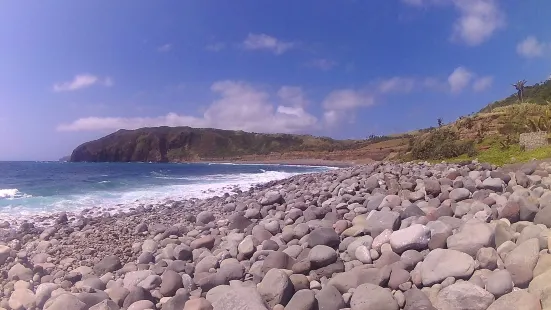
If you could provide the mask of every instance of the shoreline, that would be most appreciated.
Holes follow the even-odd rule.
[[[0,222],[8,222],[12,225],[19,225],[25,222],[32,223],[38,227],[46,227],[54,224],[56,218],[63,214],[73,219],[84,216],[97,218],[108,214],[112,217],[122,216],[139,208],[147,206],[150,210],[160,210],[167,205],[176,204],[184,204],[191,201],[203,200],[207,200],[228,194],[232,196],[239,194],[245,194],[252,189],[263,188],[269,184],[273,184],[278,182],[282,182],[297,176],[323,173],[339,169],[354,167],[342,165],[340,167],[324,165],[325,162],[301,161],[299,162],[274,162],[264,163],[242,162],[238,163],[234,162],[190,162],[190,164],[200,163],[201,164],[233,164],[238,165],[242,164],[261,165],[285,165],[292,166],[328,168],[324,171],[319,171],[303,172],[283,178],[267,181],[258,181],[244,187],[236,183],[229,183],[217,189],[208,188],[201,191],[207,197],[192,197],[186,198],[166,197],[164,201],[158,202],[153,204],[149,201],[140,199],[135,201],[133,205],[125,204],[121,204],[114,206],[107,206],[96,208],[88,207],[75,211],[66,210],[60,211],[42,211],[35,214],[31,214],[9,217],[5,219],[0,219]]]
[[[551,269],[539,270],[538,258],[549,255],[551,192],[546,186],[551,185],[551,164],[528,163],[510,174],[486,164],[420,163],[378,163],[298,175],[257,185],[250,190],[207,198],[168,202],[160,207],[142,206],[127,212],[96,217],[57,215],[51,227],[36,227],[31,223],[0,229],[0,284],[4,289],[0,294],[0,308],[10,309],[29,300],[37,301],[30,309],[61,309],[65,304],[80,305],[74,309],[130,309],[200,309],[223,310],[243,309],[274,310],[306,302],[309,310],[317,309],[315,304],[332,305],[332,309],[355,309],[357,305],[375,307],[383,302],[393,309],[409,309],[407,305],[453,305],[462,300],[475,299],[494,309],[503,309],[502,296],[506,296],[507,305],[515,309],[528,305],[540,305],[540,295],[520,288],[539,285],[542,291],[551,290]],[[539,198],[537,207],[521,200],[527,196]],[[521,266],[531,277],[525,278],[515,273]],[[492,290],[492,284],[508,284],[504,290]],[[542,271],[531,279],[535,269]]]

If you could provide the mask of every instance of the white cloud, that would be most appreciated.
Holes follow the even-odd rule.
[[[317,128],[318,124],[317,118],[298,106],[277,105],[271,102],[269,93],[254,87],[247,83],[228,80],[214,83],[210,89],[220,97],[212,102],[201,116],[181,115],[174,113],[170,113],[164,116],[128,118],[118,117],[89,117],[78,119],[71,123],[58,126],[58,131],[90,131],[99,130],[103,131],[123,129],[134,129],[142,127],[173,126],[209,127],[257,132],[301,132]]]
[[[380,82],[378,87],[379,91],[383,93],[396,92],[410,92],[415,86],[416,82],[415,78],[401,77],[396,76],[382,81]]]
[[[341,112],[343,111],[329,110],[324,112],[324,119],[325,123],[329,125],[329,126],[333,126],[341,122],[341,121],[344,117],[344,113]]]
[[[454,21],[453,26],[452,39],[462,42],[472,46],[478,45],[490,38],[497,30],[505,26],[505,15],[500,8],[498,0],[401,0],[405,4],[417,7],[424,7],[434,5],[440,5],[453,4],[454,8],[458,11],[459,17]]]
[[[485,76],[476,79],[473,84],[473,90],[476,91],[482,91],[487,89],[491,87],[493,82],[493,77],[491,76]]]
[[[282,100],[284,104],[289,104],[295,107],[302,107],[308,105],[309,102],[306,97],[302,89],[303,88],[292,86],[282,86],[277,93],[278,97]]]
[[[478,45],[486,40],[497,30],[505,25],[505,19],[504,14],[500,9],[496,0],[453,0],[455,7],[459,10],[460,14],[459,19],[455,21],[453,37],[462,41],[471,46]]]
[[[342,89],[333,91],[324,99],[322,104],[325,110],[336,110],[334,111],[343,110],[349,110],[361,107],[372,106],[375,102],[374,97],[369,94],[351,89]]]
[[[215,42],[217,43],[212,43],[205,46],[205,48],[207,51],[216,52],[223,50],[226,46],[225,43],[221,42]]]
[[[157,48],[157,51],[162,52],[169,52],[172,48],[172,44],[168,43],[163,45]]]
[[[319,69],[325,71],[331,70],[333,68],[338,64],[334,61],[329,59],[321,58],[319,59],[314,59],[307,63],[306,65],[310,67]]]
[[[296,47],[296,43],[283,41],[271,36],[264,34],[255,34],[249,33],[247,37],[243,43],[243,47],[248,50],[267,50],[272,52],[277,55],[283,54],[285,52],[295,47]]]
[[[85,88],[92,86],[96,84],[101,85],[108,87],[113,86],[114,83],[111,77],[101,78],[97,77],[97,76],[85,73],[86,74],[81,74],[77,75],[70,81],[57,83],[53,85],[53,90],[56,92],[73,91]]]
[[[545,43],[541,42],[534,36],[528,36],[527,38],[517,44],[516,50],[518,54],[524,57],[528,58],[532,58],[542,56],[546,47]]]
[[[457,67],[448,77],[448,83],[452,92],[459,92],[463,90],[464,88],[468,86],[473,77],[473,73],[463,67]]]

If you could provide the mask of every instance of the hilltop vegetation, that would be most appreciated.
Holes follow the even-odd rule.
[[[360,162],[372,160],[459,160],[476,157],[500,164],[522,159],[530,154],[536,157],[549,156],[545,151],[525,153],[518,144],[519,133],[542,130],[551,132],[551,80],[523,88],[523,104],[519,103],[519,98],[514,94],[500,101],[492,103],[474,115],[463,117],[452,123],[445,125],[441,119],[434,123],[438,126],[392,136],[370,136],[366,139],[358,140],[336,140],[331,138],[306,135],[249,133],[240,131],[183,127],[169,127],[143,128],[135,130],[121,130],[100,139],[82,144],[73,151],[70,161],[100,161],[127,162],[132,161],[175,162],[212,161],[222,160],[229,161],[277,161],[311,159]]]
[[[186,127],[157,127],[132,130],[121,130],[100,139],[82,144],[74,150],[71,156],[71,161],[108,162],[129,162],[133,161],[146,162],[185,162],[219,160],[278,160],[301,159],[348,160],[359,160],[367,158],[371,158],[379,160],[383,159],[391,153],[396,143],[402,144],[403,140],[373,136],[365,140],[337,140],[325,137],[316,137],[309,135],[275,134],[265,134],[226,130],[212,129],[202,129]],[[396,146],[396,151],[403,150]]]
[[[546,81],[529,86],[525,86],[524,91],[524,102],[526,102],[541,105],[551,104],[551,79],[546,80]],[[519,102],[516,94],[513,94],[508,97],[504,99],[490,104],[483,108],[480,112],[484,113],[489,112],[496,108],[518,104]]]

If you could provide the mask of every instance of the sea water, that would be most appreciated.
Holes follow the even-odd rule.
[[[79,163],[57,162],[0,162],[0,220],[12,220],[64,211],[76,213],[84,209],[110,210],[115,212],[141,205],[159,205],[167,202],[193,198],[206,198],[223,194],[236,188],[246,190],[255,185],[300,174],[326,171],[333,168],[325,167],[288,165],[197,163],[168,164],[170,163]]]

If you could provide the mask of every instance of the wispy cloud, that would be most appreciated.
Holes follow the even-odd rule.
[[[476,79],[473,84],[473,90],[478,92],[483,91],[491,87],[493,83],[493,77],[491,76],[485,76]]]
[[[382,80],[379,84],[378,88],[380,92],[384,93],[395,92],[408,92],[412,91],[415,86],[417,82],[414,78],[396,76],[388,79]]]
[[[458,12],[459,16],[453,23],[453,31],[451,37],[454,41],[462,42],[468,45],[473,46],[479,45],[488,39],[498,30],[504,27],[506,23],[505,13],[501,9],[497,0],[401,0],[405,4],[417,7],[440,6],[452,4]]]
[[[516,49],[517,53],[522,56],[528,58],[533,58],[543,56],[544,52],[547,47],[547,44],[538,40],[536,37],[531,35],[526,38],[522,41],[517,44]]]
[[[74,91],[85,88],[90,87],[94,85],[102,85],[108,87],[110,87],[114,85],[113,79],[110,77],[101,78],[91,74],[83,73],[85,74],[79,74],[74,77],[73,80],[65,82],[55,83],[53,86],[53,91],[58,92]]]
[[[215,42],[217,43],[212,43],[205,46],[205,48],[207,51],[216,52],[223,50],[226,46],[227,45],[223,42]]]
[[[306,63],[306,66],[319,69],[324,71],[328,71],[337,66],[337,62],[334,61],[329,59],[323,58],[317,58],[319,59],[314,59]]]
[[[171,51],[172,47],[173,47],[172,44],[168,43],[163,45],[162,45],[157,48],[157,51],[160,52],[167,52]]]
[[[472,86],[472,89],[477,92],[483,91],[491,87],[493,83],[493,76],[481,76],[475,73],[464,67],[458,67],[449,75],[447,80],[449,85],[450,91],[453,93],[458,93],[470,86]]]
[[[473,73],[463,67],[457,67],[448,77],[448,81],[451,91],[456,93],[461,91],[466,87],[468,86],[471,81],[473,77]]]
[[[265,34],[257,34],[249,33],[247,37],[244,41],[242,45],[244,49],[251,50],[263,50],[270,51],[277,55],[282,54],[291,49],[296,47],[297,43],[295,42],[285,41],[281,40],[269,35]]]
[[[258,132],[303,132],[318,128],[318,119],[297,104],[297,100],[304,101],[296,96],[302,96],[298,88],[282,88],[279,93],[280,103],[276,104],[270,98],[270,93],[244,82],[227,80],[214,83],[211,87],[211,91],[219,96],[212,102],[201,116],[181,115],[173,112],[163,116],[153,117],[137,117],[133,118],[117,117],[84,117],[67,124],[58,125],[57,130],[62,131],[108,131],[120,129],[133,129],[151,126],[180,126],[207,127]]]
[[[490,38],[495,31],[505,26],[505,19],[504,14],[498,6],[498,1],[494,0],[453,0],[454,4],[460,13],[460,17],[454,24],[454,32],[453,37],[462,41],[469,45],[478,45]]]

